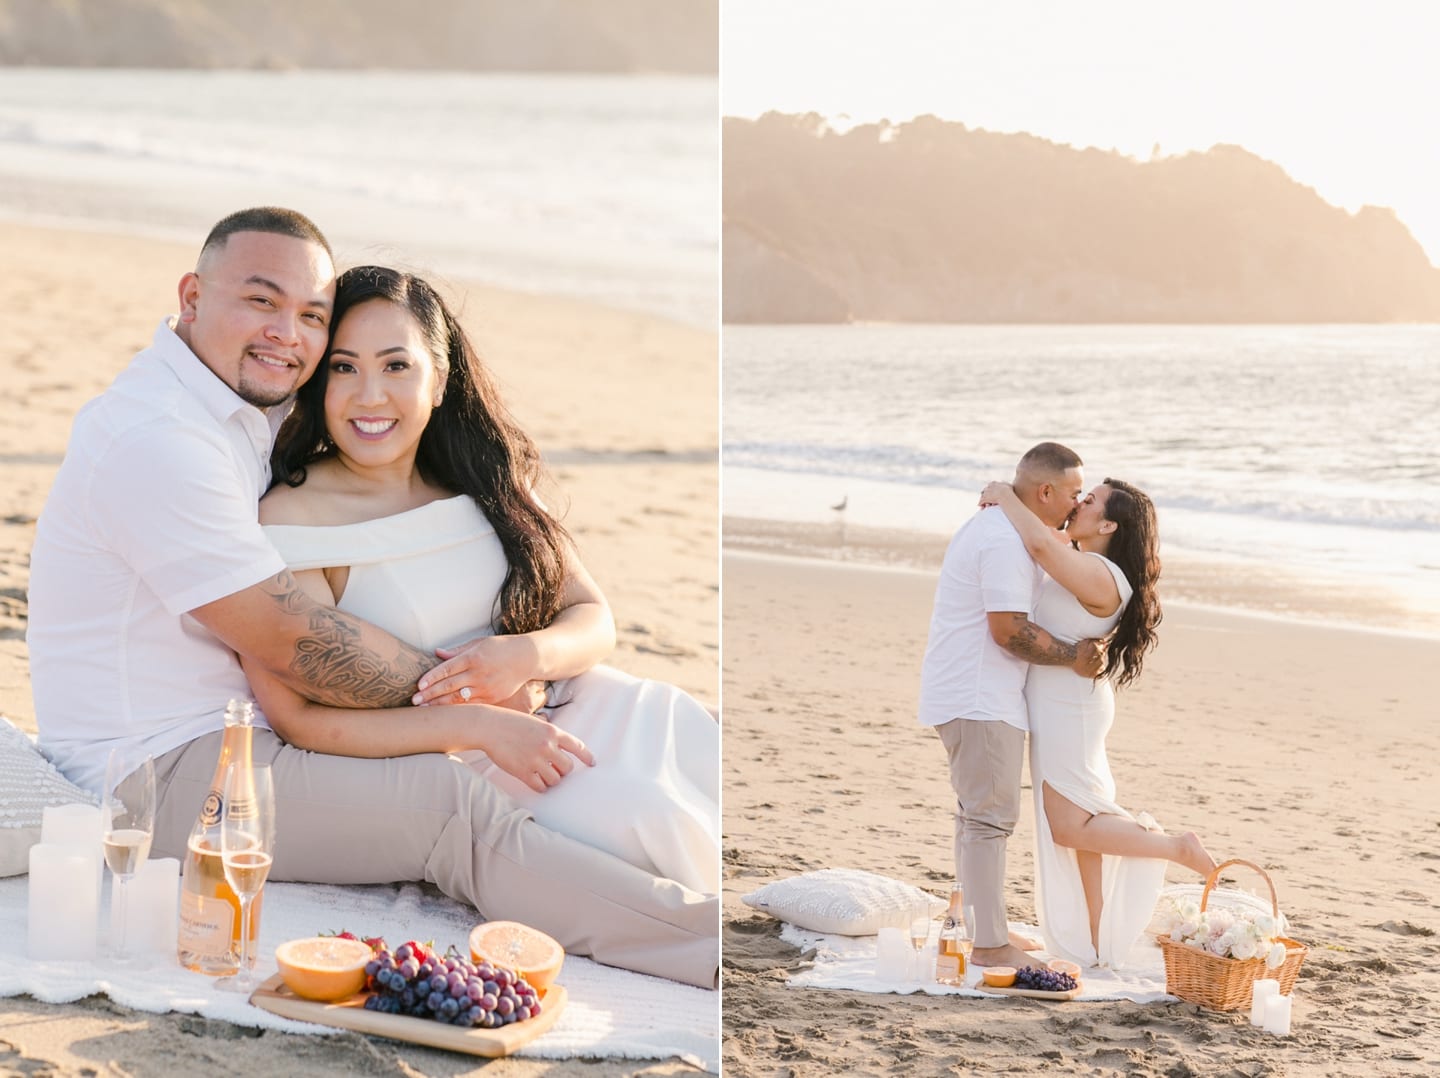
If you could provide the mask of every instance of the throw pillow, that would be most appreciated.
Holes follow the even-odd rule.
[[[922,905],[933,915],[946,907],[945,901],[916,887],[885,876],[855,869],[824,869],[772,882],[743,897],[742,901],[753,908],[802,928],[818,932],[851,936],[874,935],[884,926],[907,928],[911,912]]]
[[[30,848],[40,841],[43,809],[48,806],[75,803],[94,804],[98,801],[93,795],[69,782],[40,752],[30,737],[0,716],[0,877],[27,874]]]

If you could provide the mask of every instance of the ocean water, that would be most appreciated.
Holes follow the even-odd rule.
[[[571,295],[713,327],[718,309],[718,89],[716,79],[661,76],[480,75],[441,73],[0,69],[0,214],[44,223],[122,229],[196,243],[220,216],[247,205],[277,203],[306,211],[326,232],[344,262],[393,258],[447,275],[536,292]]]
[[[1157,503],[1164,549],[1263,570],[1266,566],[1407,596],[1409,603],[1440,613],[1440,326],[898,326],[726,326],[723,342],[724,510],[728,517],[873,527],[948,535],[973,512],[979,490],[989,479],[1009,479],[1018,456],[1039,440],[1063,441],[1085,459],[1087,487],[1110,475],[1138,484]]]

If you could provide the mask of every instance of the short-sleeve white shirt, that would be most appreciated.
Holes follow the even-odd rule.
[[[997,644],[989,632],[988,612],[1018,611],[1030,615],[1044,575],[1025,548],[1024,542],[1000,508],[980,510],[951,539],[939,577],[922,672],[919,721],[924,726],[937,726],[956,718],[1005,722],[1028,731],[1028,720],[1023,694],[1028,664]]]
[[[40,744],[73,783],[98,791],[111,747],[121,746],[157,756],[221,727],[227,701],[251,695],[236,654],[187,612],[265,580],[285,567],[258,523],[258,501],[269,481],[269,451],[284,408],[263,412],[243,400],[195,356],[165,320],[157,329],[151,346],[139,353],[104,394],[82,407],[74,423],[67,451],[37,525],[31,568],[27,638]]]

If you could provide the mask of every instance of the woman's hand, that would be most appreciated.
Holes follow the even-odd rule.
[[[537,675],[537,660],[534,645],[524,635],[497,635],[473,640],[455,649],[439,648],[435,652],[443,661],[420,678],[412,703],[419,705],[439,703],[486,703],[507,705]]]
[[[576,759],[591,767],[595,761],[589,749],[578,738],[542,719],[516,712],[488,712],[485,719],[486,729],[479,745],[498,766],[537,792],[542,792],[557,784],[574,769]]]
[[[981,508],[1001,504],[1002,497],[1006,494],[1014,496],[1013,487],[1008,483],[1000,481],[993,481],[988,483],[981,493],[979,500]]]

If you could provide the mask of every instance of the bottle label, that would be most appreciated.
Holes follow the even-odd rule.
[[[942,953],[937,958],[935,976],[937,982],[949,984],[961,984],[965,967],[965,961],[963,956],[959,954],[948,954]]]
[[[211,789],[202,805],[199,822],[203,827],[211,827],[220,823],[223,807],[223,799],[221,793],[217,790]]]
[[[179,907],[179,948],[195,955],[211,956],[221,960],[230,953],[235,929],[235,914],[233,906],[225,898],[203,896],[182,888]]]

